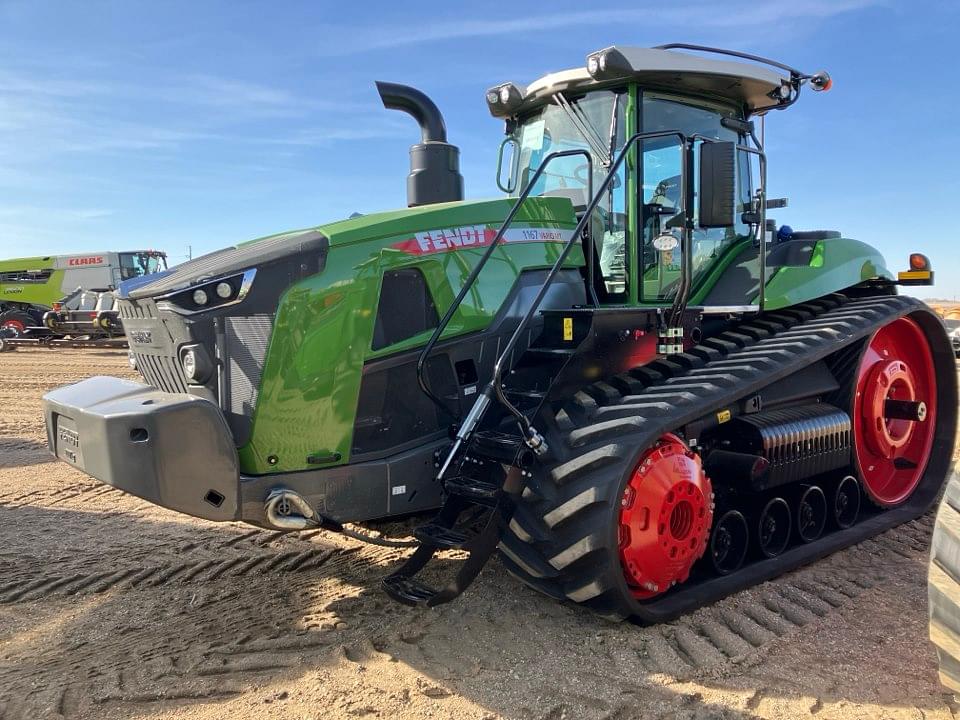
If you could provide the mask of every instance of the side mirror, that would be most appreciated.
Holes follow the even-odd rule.
[[[728,228],[735,224],[736,146],[735,142],[704,142],[700,145],[699,156],[699,226],[705,228]]]
[[[509,194],[515,191],[517,182],[514,176],[514,170],[518,156],[519,145],[516,139],[511,136],[507,136],[501,143],[498,154],[496,174],[496,182],[499,189],[503,192]],[[503,165],[505,150],[509,144],[510,150],[508,168],[509,170],[505,185],[502,178]]]

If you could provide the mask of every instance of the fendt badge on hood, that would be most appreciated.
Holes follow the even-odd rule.
[[[419,255],[446,252],[462,248],[481,247],[489,245],[495,240],[497,229],[485,226],[467,226],[454,228],[443,228],[415,233],[415,237],[395,243],[391,247],[410,253]],[[506,243],[539,242],[553,242],[564,243],[568,241],[572,231],[568,229],[546,228],[507,228],[500,241]]]

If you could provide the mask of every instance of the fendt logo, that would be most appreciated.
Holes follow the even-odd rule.
[[[102,256],[95,256],[91,257],[68,258],[68,266],[90,266],[103,264],[104,261]]]
[[[152,332],[149,330],[135,330],[128,333],[128,337],[134,344],[148,345],[153,343]]]

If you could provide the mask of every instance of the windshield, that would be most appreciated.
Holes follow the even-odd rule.
[[[626,93],[622,91],[596,91],[580,98],[569,99],[561,95],[522,120],[515,131],[514,137],[519,147],[515,176],[519,179],[513,194],[517,195],[524,190],[547,155],[554,152],[570,150],[583,150],[590,153],[593,163],[593,185],[595,189],[605,179],[611,161],[623,144],[625,136]],[[597,289],[603,301],[625,300],[627,271],[627,257],[625,251],[626,226],[624,164],[620,165],[617,176],[600,202],[591,219],[589,234],[593,244],[595,266],[599,267],[602,280]],[[531,191],[532,195],[568,197],[579,212],[588,204],[589,171],[586,158],[580,154],[552,160]]]
[[[166,269],[166,256],[162,253],[145,251],[133,253],[123,253],[119,255],[121,279],[126,280],[159,272]]]
[[[678,289],[681,265],[682,194],[684,190],[683,145],[679,135],[640,140],[635,165],[631,159],[621,164],[608,190],[600,200],[587,228],[599,277],[594,286],[601,304],[627,301],[630,257],[637,258],[640,286],[636,294],[640,301],[662,301],[672,298]],[[626,140],[628,94],[623,89],[596,91],[575,99],[558,94],[552,101],[520,119],[512,135],[517,144],[512,177],[517,179],[512,195],[522,192],[550,153],[573,150],[588,151],[593,161],[593,188],[599,187]],[[643,91],[637,122],[642,133],[665,132],[743,143],[737,132],[722,126],[721,118],[739,116],[731,107]],[[691,271],[695,285],[729,248],[750,237],[750,228],[741,222],[738,211],[736,224],[729,228],[699,228],[697,186],[700,145],[706,140],[696,140],[692,147],[693,171],[688,179],[693,185],[692,202]],[[574,155],[551,160],[532,189],[531,195],[569,197],[578,213],[588,205],[588,166],[585,156]],[[628,241],[626,171],[637,179],[638,241]],[[740,152],[737,166],[738,206],[749,204],[751,194],[749,155]]]

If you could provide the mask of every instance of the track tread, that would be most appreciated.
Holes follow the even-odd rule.
[[[550,596],[570,598],[601,614],[616,617],[634,616],[651,623],[668,620],[731,592],[718,590],[713,598],[696,598],[690,593],[685,601],[658,606],[658,600],[640,603],[629,594],[619,566],[616,534],[609,514],[618,510],[611,498],[619,496],[619,486],[641,452],[664,433],[711,412],[728,406],[786,375],[819,360],[856,354],[859,344],[877,326],[903,315],[924,311],[918,300],[896,296],[855,299],[836,295],[757,318],[706,340],[682,355],[658,360],[586,387],[551,406],[549,397],[541,413],[555,412],[542,425],[553,428],[551,442],[553,461],[535,479],[540,492],[523,495],[517,513],[518,520],[507,529],[502,544],[505,565],[512,574]],[[786,628],[806,625],[879,581],[874,579],[850,577],[832,586],[795,586],[784,592],[765,596],[763,606],[741,620],[755,643],[766,633],[782,634]],[[913,558],[921,543],[911,540],[885,545],[882,550]],[[769,571],[764,579],[783,571]]]

